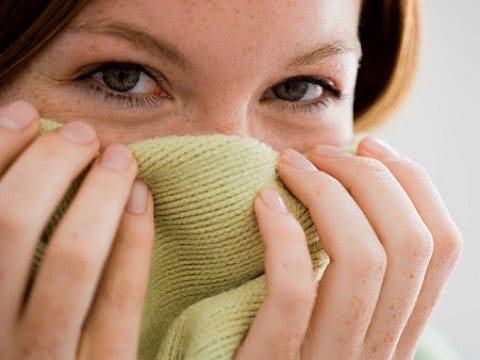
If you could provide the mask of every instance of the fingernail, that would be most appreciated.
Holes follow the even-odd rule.
[[[281,154],[280,160],[298,169],[318,171],[318,170],[310,161],[297,151],[292,149],[284,149]]]
[[[66,124],[59,128],[58,133],[59,134],[64,137],[75,142],[83,144],[90,142],[96,138],[96,132],[94,128],[89,124],[82,121],[74,121]]]
[[[275,211],[283,213],[288,213],[288,210],[283,200],[278,193],[274,190],[270,188],[266,188],[268,189],[263,190],[261,194],[262,201],[263,201],[266,206]]]
[[[130,162],[132,155],[130,151],[126,146],[119,144],[115,144],[107,147],[104,152],[101,159],[100,163],[102,167],[109,169],[116,170],[123,170],[127,168]]]
[[[2,111],[0,115],[0,125],[6,128],[14,130],[21,130],[27,127],[35,118],[37,113],[33,106],[28,103],[24,101],[15,101],[5,107]]]
[[[148,198],[148,189],[146,185],[143,181],[136,179],[133,184],[128,202],[126,208],[130,213],[137,214],[143,214],[146,210]]]
[[[344,158],[351,157],[355,156],[348,152],[336,147],[329,145],[324,144],[317,146],[311,151],[314,156],[318,156],[328,158]]]
[[[362,139],[361,144],[362,142],[362,147],[365,151],[374,155],[381,156],[399,156],[399,153],[392,148],[383,141],[371,135],[369,135]]]

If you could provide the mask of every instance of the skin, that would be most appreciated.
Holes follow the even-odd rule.
[[[147,1],[93,1],[6,87],[0,90],[0,118],[22,125],[18,130],[0,125],[0,205],[13,211],[0,213],[0,250],[11,255],[0,261],[0,358],[135,358],[141,311],[146,289],[153,236],[153,212],[151,196],[143,182],[135,179],[137,164],[124,144],[155,136],[218,133],[255,137],[282,153],[276,172],[285,185],[307,206],[331,261],[320,283],[315,285],[303,230],[275,193],[268,203],[269,188],[254,200],[253,205],[265,246],[265,266],[267,295],[234,359],[391,359],[410,359],[426,323],[459,258],[464,240],[427,173],[421,166],[369,135],[360,142],[355,157],[336,148],[351,138],[353,131],[353,93],[360,54],[357,36],[360,2],[356,0],[314,1]],[[53,236],[27,305],[21,305],[32,253],[44,224],[76,175],[93,159],[97,151],[101,151],[74,201]],[[100,91],[110,91],[95,66],[107,62],[126,62],[144,65],[157,80],[143,76],[139,86],[109,100]],[[328,79],[343,95],[339,99],[323,87],[311,83],[307,95],[299,101],[281,100],[270,89],[295,75]],[[151,40],[146,47],[118,35],[121,23],[174,46],[188,65],[155,52]],[[40,116],[54,118],[68,125],[35,139]],[[151,100],[144,106],[127,107],[118,96]],[[321,46],[315,59],[304,57]],[[304,56],[302,64],[292,65],[293,59]],[[294,167],[292,158],[304,163],[304,167]],[[307,105],[321,101],[325,104],[307,109]]]

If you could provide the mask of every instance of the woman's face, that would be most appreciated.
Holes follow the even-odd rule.
[[[353,130],[353,96],[360,52],[357,32],[361,0],[261,0],[210,1],[186,0],[97,0],[88,5],[34,60],[14,81],[12,86],[1,90],[2,101],[24,98],[36,105],[41,115],[65,122],[81,119],[94,124],[103,147],[111,143],[128,143],[156,136],[217,133],[254,137],[279,150],[288,146],[303,152],[320,143],[339,145],[349,140]]]

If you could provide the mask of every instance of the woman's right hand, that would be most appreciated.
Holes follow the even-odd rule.
[[[51,237],[27,301],[23,302],[36,245],[45,226],[74,179],[93,159],[100,147],[95,131],[89,124],[76,121],[36,138],[39,128],[39,115],[33,106],[23,101],[18,101],[0,109],[0,345],[0,359],[49,359],[100,358],[131,359],[136,358],[142,309],[147,287],[153,240],[153,201],[145,183],[135,179],[138,164],[124,145],[110,145],[94,162],[75,197]]]

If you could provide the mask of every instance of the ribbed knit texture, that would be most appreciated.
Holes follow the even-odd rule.
[[[256,312],[265,297],[263,244],[253,210],[253,200],[258,190],[270,186],[278,191],[305,231],[316,279],[320,280],[329,261],[328,255],[323,249],[308,211],[280,181],[274,169],[280,154],[267,145],[253,138],[216,134],[210,135],[160,137],[139,141],[128,145],[138,163],[138,177],[146,182],[153,194],[154,206],[155,239],[148,291],[144,306],[138,355],[140,359],[229,359],[244,338]],[[88,166],[73,183],[46,227],[37,249],[31,279],[33,280],[52,232],[76,193],[87,171]],[[55,121],[42,119],[40,134],[62,126]],[[360,136],[356,137],[344,148],[353,153]]]

